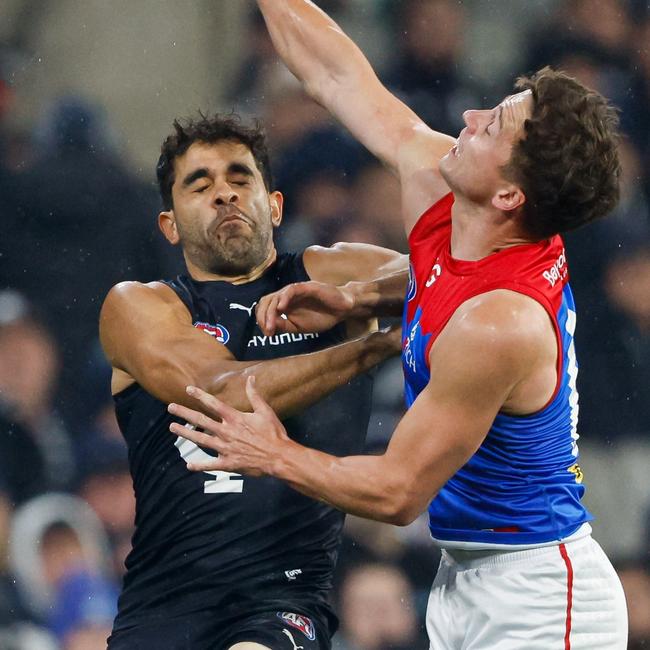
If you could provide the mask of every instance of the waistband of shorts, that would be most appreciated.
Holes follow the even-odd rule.
[[[461,570],[500,566],[546,556],[557,555],[559,546],[565,546],[568,551],[572,553],[593,543],[591,534],[574,540],[562,542],[552,545],[522,550],[485,550],[477,551],[454,549],[441,549],[442,557],[447,563]]]

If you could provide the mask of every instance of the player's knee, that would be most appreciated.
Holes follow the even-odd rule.
[[[240,642],[231,647],[227,650],[273,650],[266,646],[257,643],[249,642]]]

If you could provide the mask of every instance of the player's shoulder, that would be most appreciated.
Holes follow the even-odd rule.
[[[167,307],[175,308],[182,307],[182,303],[172,288],[163,282],[159,281],[144,283],[136,281],[123,281],[115,285],[109,290],[102,307],[102,313],[126,310],[130,312],[140,312],[144,310]]]
[[[445,329],[452,336],[462,342],[465,348],[472,347],[485,353],[515,356],[520,360],[532,356],[536,356],[540,348],[540,344],[546,337],[554,335],[551,320],[544,307],[530,296],[507,289],[497,289],[473,297],[465,301],[456,311]]]

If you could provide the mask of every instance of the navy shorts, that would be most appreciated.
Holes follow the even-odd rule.
[[[114,632],[109,639],[108,650],[226,650],[237,643],[253,642],[265,645],[273,650],[331,650],[331,641],[325,624],[316,618],[294,612],[274,610],[226,620],[220,619],[213,612],[203,612],[162,619],[146,624]]]

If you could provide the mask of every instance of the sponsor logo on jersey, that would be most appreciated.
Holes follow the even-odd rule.
[[[418,320],[413,323],[409,333],[404,340],[402,353],[403,363],[411,369],[413,373],[417,372],[417,368],[414,351],[412,343],[416,336],[420,324]]]
[[[250,307],[237,303],[230,303],[228,307],[232,310],[240,310],[248,312],[249,317],[252,316],[253,309],[257,304],[257,300],[251,304]]]
[[[310,640],[315,640],[316,636],[314,625],[310,618],[296,613],[288,612],[277,612],[277,616],[290,626],[300,631]]]
[[[408,325],[406,330],[406,334],[403,338],[402,349],[402,363],[414,373],[418,373],[416,353],[419,348],[422,352],[426,349],[431,334],[424,335],[421,329],[420,321],[422,314],[422,308],[418,307],[413,319]]]
[[[271,336],[255,335],[248,341],[247,347],[266,347],[267,345],[274,346],[282,345],[294,342],[299,342],[304,340],[315,339],[319,337],[319,333],[283,333],[281,334]]]
[[[304,646],[300,645],[297,644],[291,632],[285,628],[282,631],[290,640],[293,646],[293,650],[304,650]]]
[[[568,271],[566,260],[565,249],[562,249],[562,251],[557,259],[551,268],[543,272],[542,275],[549,283],[552,288],[558,281],[563,280],[567,277]]]
[[[298,576],[302,574],[302,570],[300,569],[291,569],[293,570],[288,570],[284,572],[286,577],[289,581],[296,580]]]
[[[213,325],[205,322],[194,322],[194,327],[203,331],[214,338],[219,342],[223,344],[226,344],[230,338],[230,334],[226,327],[220,324]]]
[[[408,283],[406,299],[408,303],[409,302],[414,299],[417,293],[417,282],[414,271],[412,263],[409,263],[409,268]]]

